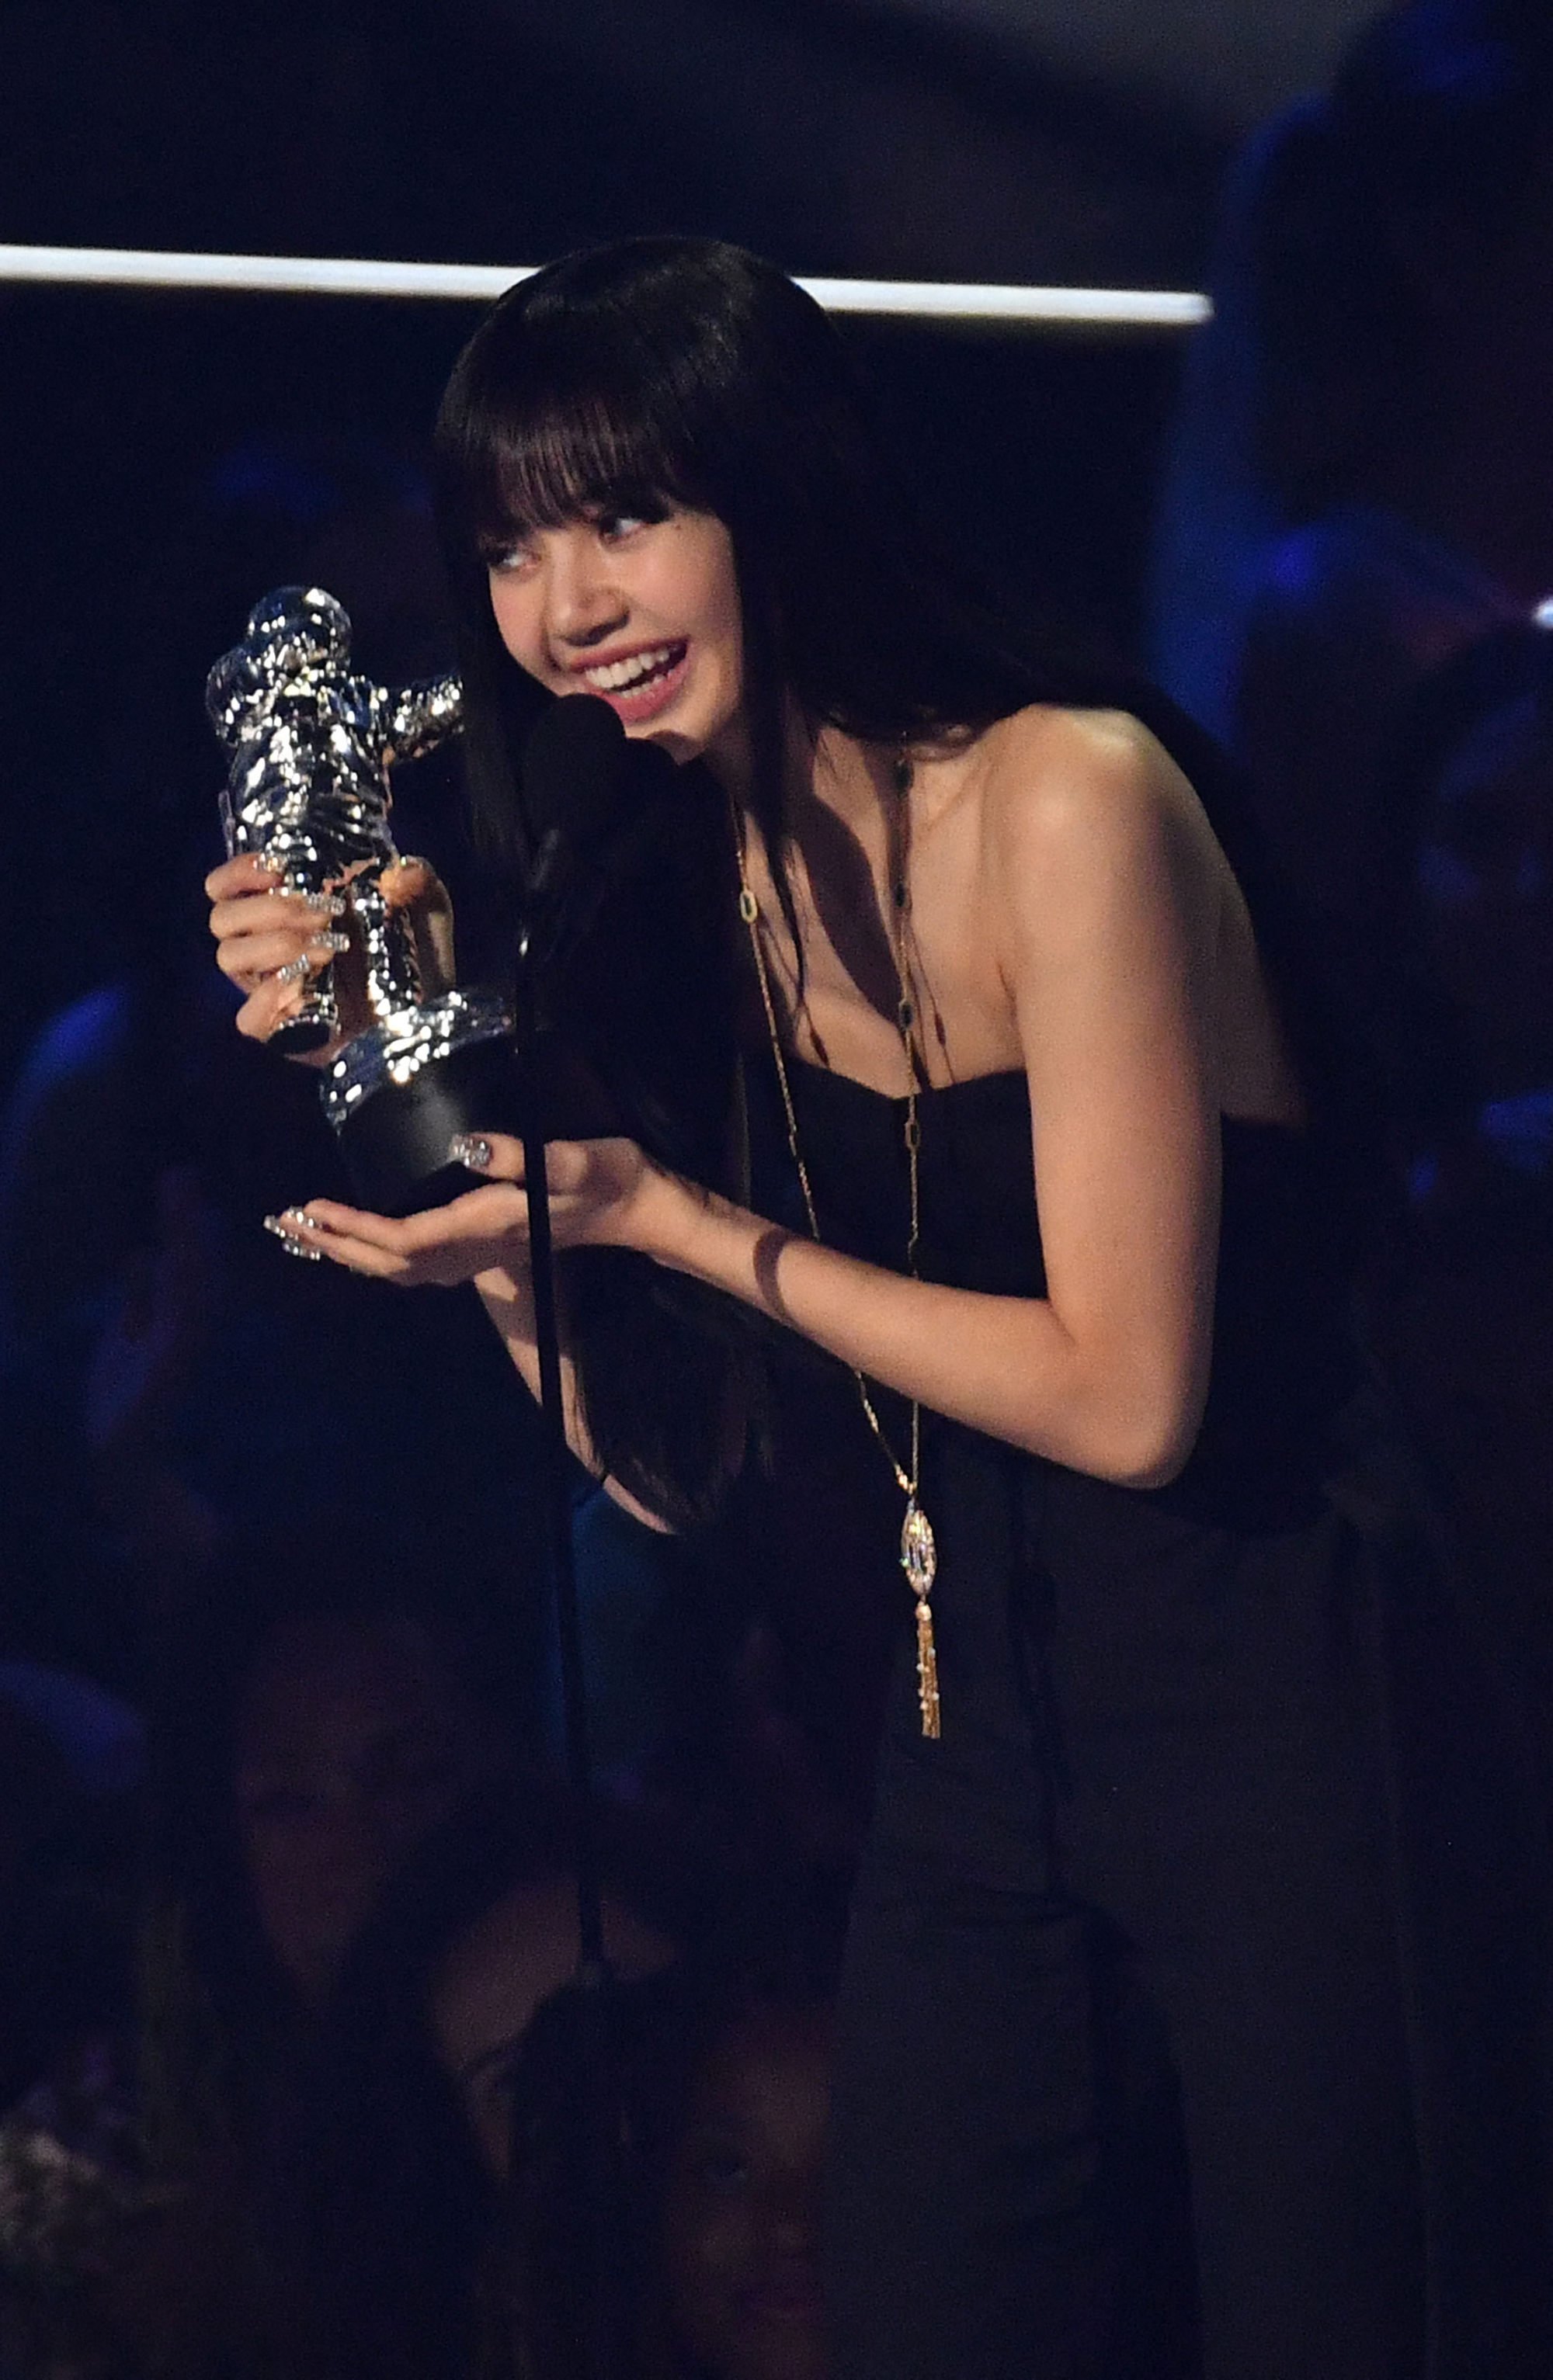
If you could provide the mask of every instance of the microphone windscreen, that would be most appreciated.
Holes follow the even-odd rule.
[[[556,698],[542,713],[527,737],[520,769],[526,822],[535,848],[555,832],[577,854],[595,855],[608,847],[625,805],[632,761],[624,725],[612,707],[598,696],[578,695]]]

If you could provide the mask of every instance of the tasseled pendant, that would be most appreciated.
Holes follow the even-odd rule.
[[[901,1532],[900,1560],[915,1599],[918,1691],[923,1737],[935,1741],[941,1735],[940,1708],[935,1650],[930,1598],[936,1570],[935,1544],[931,1524],[914,1496],[909,1497]]]
[[[916,1604],[918,1690],[923,1737],[936,1741],[941,1735],[940,1705],[931,1607],[924,1597]]]

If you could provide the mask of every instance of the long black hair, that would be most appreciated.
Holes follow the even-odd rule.
[[[715,515],[729,531],[743,605],[746,709],[754,758],[752,808],[770,850],[778,856],[786,838],[781,771],[785,700],[793,699],[812,726],[831,725],[861,739],[888,744],[981,727],[1033,698],[1030,658],[1001,650],[991,616],[980,613],[925,544],[911,492],[887,462],[847,349],[824,310],[775,265],[714,240],[651,237],[564,258],[506,295],[462,353],[444,399],[437,432],[445,518],[473,700],[469,749],[472,792],[487,829],[510,835],[513,808],[508,753],[487,744],[497,720],[520,722],[536,700],[499,647],[482,557],[522,530],[599,510],[668,504]]]
[[[969,737],[1030,703],[1128,709],[1152,727],[1192,775],[1270,946],[1265,952],[1275,981],[1298,972],[1296,952],[1218,756],[1165,699],[1109,663],[1011,621],[980,595],[928,534],[907,477],[889,463],[843,339],[820,306],[773,264],[714,240],[650,237],[563,258],[504,296],[458,360],[438,419],[439,496],[467,693],[466,766],[477,832],[490,856],[518,875],[527,856],[516,763],[525,728],[549,698],[505,653],[492,614],[485,558],[527,530],[586,516],[680,506],[715,515],[728,529],[740,594],[752,781],[748,796],[796,943],[796,920],[782,859],[790,841],[785,758],[791,706],[807,724],[894,748]],[[610,1469],[671,1521],[694,1520],[710,1509],[744,1440],[728,1417],[751,1377],[740,1354],[759,1333],[720,1300],[620,1250],[573,1251],[572,1323],[582,1400],[597,1451]],[[687,800],[683,811],[703,828],[702,881],[727,892],[700,920],[680,913],[672,969],[656,980],[681,1017],[733,1019],[738,1004],[731,853],[724,805]],[[681,1073],[680,1098],[703,1100],[702,1145],[733,1114],[734,1075],[703,1038],[695,1080]],[[676,1328],[677,1394],[666,1398],[664,1355],[640,1327],[654,1305],[660,1331]],[[1287,1001],[1298,1059],[1309,1002]],[[619,968],[588,969],[594,994]]]

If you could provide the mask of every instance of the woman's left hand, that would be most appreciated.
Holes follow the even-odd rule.
[[[441,1207],[396,1220],[320,1197],[265,1220],[293,1253],[323,1258],[404,1287],[455,1285],[500,1270],[523,1278],[531,1261],[523,1144],[510,1135],[470,1135],[454,1149],[482,1185]],[[673,1179],[652,1164],[638,1145],[623,1136],[546,1144],[552,1236],[556,1248],[592,1245],[642,1245],[646,1206],[655,1193],[673,1192]]]

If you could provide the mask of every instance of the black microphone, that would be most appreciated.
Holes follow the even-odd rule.
[[[631,1129],[618,1089],[607,1087],[618,1072],[613,1052],[589,1024],[595,957],[583,945],[606,902],[648,857],[664,824],[665,808],[678,773],[668,755],[654,744],[630,740],[613,708],[598,697],[578,695],[557,698],[540,715],[524,746],[520,774],[522,803],[532,854],[517,949],[519,1040],[531,1099],[549,1137],[586,1138]],[[630,976],[632,956],[621,950],[615,960]]]
[[[525,743],[520,771],[523,807],[533,856],[528,873],[523,944],[525,966],[549,966],[584,933],[606,893],[637,863],[656,832],[661,806],[673,783],[674,763],[659,746],[629,738],[618,713],[601,697],[578,695],[557,698],[540,716]]]

